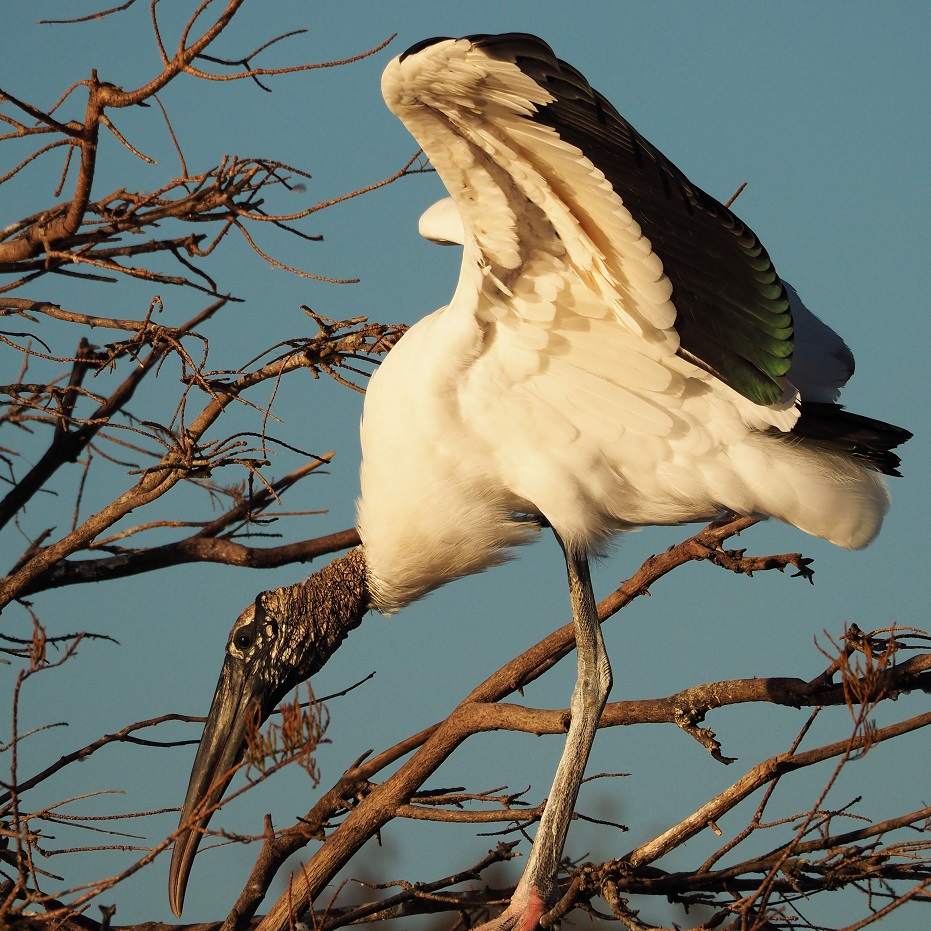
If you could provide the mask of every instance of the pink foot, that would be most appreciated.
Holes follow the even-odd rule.
[[[527,889],[520,883],[506,910],[498,917],[478,927],[474,931],[535,931],[538,927],[540,918],[547,909],[547,905],[536,889],[532,888]]]

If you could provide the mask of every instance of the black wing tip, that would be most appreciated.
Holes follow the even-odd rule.
[[[412,45],[398,56],[401,62],[410,57],[422,51],[432,45],[445,41],[449,41],[452,37],[444,36],[438,36],[420,40]]]
[[[509,58],[531,50],[536,54],[542,52],[552,58],[556,57],[551,47],[542,39],[531,33],[513,33],[491,34],[482,33],[472,34],[461,37],[493,57]],[[418,41],[399,55],[400,62],[435,44],[447,41],[456,41],[452,36],[437,36]]]
[[[870,468],[893,477],[900,477],[901,457],[892,451],[912,438],[913,434],[906,429],[893,424],[846,411],[838,404],[803,401],[800,406],[800,417],[792,431],[793,434],[815,445],[844,453],[861,461]]]
[[[554,56],[551,46],[542,39],[534,34],[519,32],[507,32],[509,33],[492,34],[482,33],[469,35],[464,37],[476,46],[493,54],[497,51],[509,54],[531,47],[543,50]]]

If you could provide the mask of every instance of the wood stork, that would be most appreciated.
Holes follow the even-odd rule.
[[[566,557],[579,667],[566,745],[527,866],[501,926],[529,931],[554,898],[555,877],[582,774],[611,682],[589,577],[588,557],[619,529],[713,519],[726,511],[774,517],[847,548],[863,548],[877,535],[890,500],[881,473],[896,475],[899,459],[891,450],[911,435],[899,427],[845,412],[835,402],[854,360],[841,338],[804,308],[794,291],[781,281],[760,241],[731,211],[695,186],[543,41],[527,34],[422,41],[388,64],[382,84],[385,100],[422,146],[451,195],[421,219],[424,235],[464,246],[460,279],[449,305],[422,319],[402,337],[370,381],[361,429],[363,452],[358,522],[363,545],[298,585],[261,594],[233,626],[218,687],[194,764],[170,871],[171,907],[180,914],[188,873],[210,809],[222,797],[250,721],[266,717],[289,689],[318,670],[369,608],[389,614],[445,583],[498,564],[545,523],[552,527]]]

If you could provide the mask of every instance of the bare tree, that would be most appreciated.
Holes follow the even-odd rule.
[[[10,761],[0,794],[0,918],[10,926],[34,922],[68,928],[106,928],[112,913],[97,921],[87,909],[169,847],[172,837],[131,849],[118,872],[79,882],[47,840],[50,828],[66,819],[62,806],[34,803],[38,788],[114,742],[170,746],[149,731],[172,720],[195,720],[175,712],[135,723],[65,753],[35,772],[22,771],[20,705],[27,682],[73,661],[78,645],[111,630],[48,636],[42,593],[204,561],[257,568],[306,562],[356,545],[354,529],[272,546],[266,539],[287,518],[281,498],[332,458],[297,448],[256,390],[296,377],[328,375],[346,388],[361,388],[371,364],[391,346],[403,328],[358,317],[334,321],[306,308],[293,336],[245,358],[215,361],[210,342],[236,298],[219,279],[213,260],[231,239],[268,266],[310,279],[334,280],[273,257],[286,236],[313,243],[306,221],[324,209],[424,169],[416,157],[379,182],[295,212],[272,210],[308,178],[304,170],[272,160],[228,156],[209,168],[190,165],[159,94],[179,78],[253,82],[263,88],[294,71],[346,65],[383,47],[340,61],[264,69],[261,55],[297,33],[264,36],[254,52],[220,57],[218,39],[245,42],[233,27],[243,0],[207,0],[168,38],[158,0],[150,0],[152,39],[163,63],[157,76],[135,90],[117,87],[95,72],[67,87],[56,101],[29,101],[0,89],[0,112],[8,154],[0,189],[10,191],[39,174],[45,187],[27,186],[33,206],[21,219],[4,218],[0,241],[0,305],[3,372],[3,466],[0,523],[8,540],[25,539],[0,585],[0,608],[19,605],[34,621],[31,637],[0,636],[0,646],[17,672],[11,691],[11,734],[0,748]],[[931,870],[926,833],[931,807],[904,810],[897,798],[887,819],[848,829],[849,809],[829,809],[825,797],[846,765],[875,746],[931,724],[931,713],[902,714],[876,726],[875,711],[909,691],[928,691],[931,654],[920,631],[887,628],[866,633],[853,626],[840,633],[814,679],[738,679],[697,685],[674,695],[608,704],[601,727],[674,724],[724,764],[731,763],[704,719],[714,708],[751,702],[812,709],[796,740],[747,768],[726,789],[648,841],[599,863],[564,863],[560,903],[544,920],[548,926],[577,909],[636,930],[657,926],[647,915],[654,902],[674,902],[691,928],[814,928],[805,915],[808,901],[841,891],[862,899],[860,918],[837,925],[858,929],[912,900],[927,901]],[[223,927],[248,926],[289,857],[314,846],[260,926],[281,931],[308,911],[319,928],[446,913],[467,928],[507,902],[514,888],[489,886],[494,866],[514,858],[523,833],[537,821],[546,800],[523,791],[426,788],[437,768],[470,736],[490,730],[557,734],[565,731],[568,712],[538,710],[504,702],[574,649],[570,624],[518,655],[473,689],[448,717],[375,754],[364,753],[319,796],[305,816],[285,828],[256,828],[256,863]],[[364,845],[395,818],[491,826],[502,838],[487,856],[445,876],[393,877],[389,863],[364,895],[324,892]],[[708,528],[646,563],[599,606],[605,621],[681,565],[698,560],[741,574],[791,568],[805,581],[813,571],[801,553],[752,556],[723,544],[755,521],[739,518]],[[245,791],[286,765],[302,765],[319,780],[313,752],[326,731],[327,713],[319,702],[294,700],[265,734],[252,736]],[[117,116],[139,106],[174,143],[177,165],[157,186],[130,185],[104,167],[114,147],[147,164],[146,143],[120,131]],[[659,861],[702,832],[720,834],[716,822],[751,797],[755,803],[743,827],[686,870],[665,870]],[[827,768],[823,791],[787,817],[769,815],[775,789],[818,764]],[[815,721],[830,714],[850,723],[845,739],[802,744]],[[36,526],[34,502],[53,487],[68,489],[57,500],[54,527]],[[74,309],[100,299],[103,284],[119,285],[121,311]],[[174,323],[169,291],[198,297],[200,309]],[[167,519],[156,502],[188,492],[185,521]],[[272,475],[271,449],[289,449],[301,463],[283,476]],[[64,305],[48,297],[62,281],[68,285]],[[132,1],[96,16],[126,15]],[[117,831],[115,810],[102,825]]]

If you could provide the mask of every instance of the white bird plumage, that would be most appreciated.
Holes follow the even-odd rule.
[[[795,357],[779,400],[761,406],[680,353],[675,295],[661,258],[599,166],[533,114],[556,99],[497,47],[462,39],[437,42],[389,64],[383,79],[384,98],[420,143],[452,196],[424,213],[420,231],[429,238],[464,245],[461,276],[450,304],[417,323],[405,334],[370,381],[362,430],[363,458],[359,526],[376,605],[392,611],[449,580],[499,563],[509,547],[534,537],[523,515],[543,516],[565,541],[593,551],[616,529],[710,519],[725,511],[774,516],[847,548],[861,548],[876,536],[889,503],[885,483],[868,462],[802,442],[791,431],[799,419],[799,400],[832,401],[853,370],[851,354],[838,335],[807,311],[793,290],[787,290],[796,325]]]

